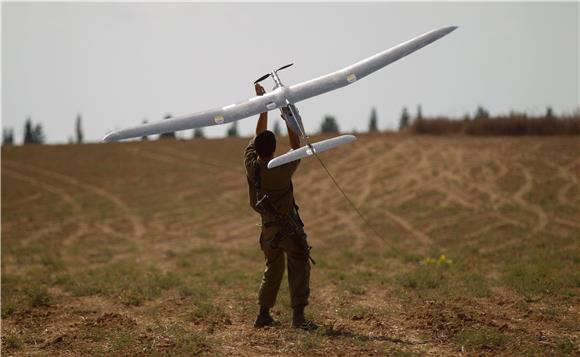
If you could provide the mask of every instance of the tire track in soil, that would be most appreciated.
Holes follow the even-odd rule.
[[[575,169],[576,163],[573,163],[567,166],[557,165],[550,161],[546,159],[542,163],[550,167],[553,171],[557,171],[556,177],[563,179],[566,183],[561,185],[558,191],[556,196],[559,204],[564,205],[570,205],[574,204],[570,201],[567,192],[575,186],[579,185],[578,172],[574,173],[570,171]]]
[[[245,176],[244,170],[227,166],[221,161],[203,159],[195,155],[181,152],[171,148],[164,147],[159,149],[160,152],[147,151],[131,148],[130,153],[143,156],[167,164],[185,166],[197,170],[204,170],[210,169],[216,172],[212,180],[203,184],[195,183],[193,188],[179,191],[176,198],[179,201],[187,201],[190,196],[195,196],[211,194],[218,201],[224,203],[228,207],[235,207],[238,202],[238,189],[243,182],[238,182],[239,176]],[[194,227],[198,230],[203,230],[209,227],[220,227],[212,230],[212,240],[222,242],[245,241],[247,237],[243,234],[255,228],[253,224],[249,225],[242,217],[214,215],[211,211],[204,211],[191,221],[187,222],[177,219],[170,211],[156,216],[149,222],[151,227],[164,234],[172,236],[169,240],[179,239],[188,236],[188,227]],[[180,227],[176,231],[175,224]],[[242,166],[241,160],[237,166]]]
[[[404,170],[398,170],[399,174],[388,179],[386,183],[386,187],[390,194],[385,194],[381,201],[388,201],[398,205],[402,205],[415,197],[418,191],[431,189],[449,196],[435,184],[431,176],[431,169],[424,150],[417,148],[419,143],[407,140],[395,146],[391,152],[394,162],[412,163],[409,165],[405,165]],[[406,219],[385,208],[383,213],[392,221],[410,233],[420,244],[420,249],[423,253],[430,248],[434,243],[433,239]],[[389,167],[391,161],[386,160],[381,163],[381,171]]]
[[[476,190],[486,195],[489,199],[491,207],[494,211],[503,205],[509,203],[509,199],[499,194],[498,181],[502,179],[508,172],[508,168],[504,161],[504,158],[498,158],[489,150],[479,151],[470,154],[475,156],[469,162],[490,162],[495,166],[497,166],[497,172],[493,171],[490,166],[474,166],[477,168],[482,167],[482,174],[478,177],[473,177],[469,171],[463,176],[464,182],[470,186],[470,189]],[[468,162],[465,158],[466,154],[461,151],[461,162],[467,166],[466,163]],[[472,182],[477,182],[477,184],[472,184]]]
[[[524,183],[512,197],[512,201],[514,202],[524,209],[537,215],[538,220],[532,229],[532,233],[542,232],[548,223],[548,217],[545,211],[539,206],[531,203],[524,199],[525,195],[532,191],[534,185],[532,176],[529,169],[528,169],[520,163],[516,163],[514,166],[518,167],[524,176]],[[515,238],[507,239],[490,247],[481,250],[482,253],[489,253],[505,249],[512,246],[522,243],[521,239]],[[535,146],[538,148],[539,144]],[[530,227],[527,224],[526,227]]]
[[[377,178],[377,163],[381,163],[382,156],[372,154],[377,147],[382,148],[383,142],[376,140],[359,146],[358,150],[352,150],[350,156],[342,157],[334,171],[346,173],[341,178],[341,182],[348,182],[361,189],[358,194],[349,195],[357,209],[362,212],[365,203],[372,192]],[[339,220],[345,223],[347,228],[355,238],[354,250],[365,251],[365,244],[374,242],[380,245],[385,244],[383,236],[379,237],[361,219],[353,210],[350,206],[348,211],[341,211],[337,210]],[[363,160],[360,160],[353,170],[347,170],[345,166],[353,163],[352,157],[357,157],[362,156]],[[374,170],[367,169],[367,167],[374,167]],[[363,175],[360,174],[362,170]]]
[[[36,193],[37,194],[32,194],[25,197],[23,197],[20,199],[18,199],[14,202],[11,204],[14,206],[22,205],[23,206],[32,204],[34,201],[38,200],[41,196],[40,194]]]
[[[35,187],[53,194],[57,196],[68,205],[70,206],[74,214],[73,216],[55,225],[39,230],[25,240],[28,244],[29,243],[39,240],[44,237],[53,233],[59,232],[63,227],[78,220],[83,218],[81,206],[76,199],[65,191],[55,186],[42,182],[31,176],[15,171],[6,171],[6,173],[14,178],[25,182]],[[76,224],[77,228],[76,232],[68,238],[62,241],[62,245],[68,245],[73,238],[79,237],[89,232],[88,226],[85,221],[82,220]]]
[[[441,155],[441,160],[446,163],[444,170],[434,178],[429,177],[428,170],[433,169],[432,164],[436,161],[436,157],[432,158],[430,165],[423,155],[419,160],[419,164],[415,166],[415,171],[412,176],[416,182],[424,182],[423,187],[440,193],[446,195],[446,199],[443,200],[443,204],[453,202],[471,211],[480,210],[474,202],[487,203],[463,191],[446,187],[449,183],[456,184],[453,187],[464,184],[467,189],[471,191],[482,191],[489,194],[491,204],[493,205],[493,201],[491,197],[501,198],[501,196],[496,195],[491,188],[482,190],[476,185],[471,182],[469,171],[465,171],[466,166],[463,154],[456,149],[448,149],[448,147],[438,150]],[[500,214],[493,212],[487,212],[482,213],[500,221],[497,225],[493,223],[493,227],[488,230],[479,231],[471,234],[462,241],[470,245],[469,238],[486,233],[500,226],[509,225],[524,227],[521,223],[505,217]],[[507,173],[507,166],[501,162],[498,166],[498,172],[490,178],[494,183]],[[452,221],[461,222],[460,215],[456,215]],[[415,195],[411,195],[407,200],[412,200]],[[447,181],[442,181],[442,179],[447,179]],[[418,191],[416,187],[413,191]],[[420,151],[420,155],[424,154]]]
[[[91,192],[101,197],[110,202],[124,213],[130,222],[133,228],[133,233],[135,237],[140,238],[146,233],[146,229],[141,221],[140,217],[134,214],[125,202],[117,196],[108,192],[105,190],[91,184],[85,183],[66,175],[48,170],[7,160],[3,161],[10,166],[33,172],[47,177],[51,177],[61,182],[81,188]]]
[[[213,160],[205,158],[189,153],[185,153],[172,148],[166,147],[160,147],[159,150],[174,157],[177,157],[183,159],[178,162],[182,163],[185,159],[191,164],[195,164],[200,165],[209,166],[219,170],[221,172],[226,173],[227,170],[232,174],[240,174],[245,175],[245,171],[243,168],[243,161],[241,157],[239,162],[230,162],[217,160]]]
[[[486,181],[477,180],[477,184],[473,183],[474,180],[470,174],[469,170],[456,174],[454,178],[456,182],[465,184],[469,190],[478,191],[486,194],[489,198],[489,203],[494,212],[500,206],[510,201],[495,192],[499,190],[496,182],[508,172],[507,165],[497,158],[494,158],[492,153],[488,150],[485,151],[478,151],[475,162],[492,162],[498,165],[498,172],[494,174],[491,170],[483,170],[482,178]],[[498,213],[485,210],[484,214],[500,221],[498,224],[492,224],[493,228],[483,231],[478,234],[483,234],[505,225],[510,225],[522,228],[525,227],[524,224],[512,219],[505,217]],[[465,161],[465,153],[455,149],[457,158],[455,168],[459,170],[468,166]],[[479,202],[472,209],[476,210],[483,205],[485,208],[486,201],[478,200],[470,195],[463,198],[469,202]],[[469,234],[466,238],[473,238],[478,235]],[[493,188],[489,182],[496,184]],[[489,169],[486,165],[483,169]]]
[[[379,175],[393,164],[394,156],[402,152],[404,153],[404,144],[398,143],[390,150],[389,155],[390,159],[385,160],[383,156],[376,155],[372,161],[373,170],[366,170],[366,174],[363,178],[364,182],[362,185],[363,189],[358,196],[356,202],[357,206],[362,207],[363,202],[368,202],[372,194],[376,189],[374,183],[379,181]],[[404,229],[416,238],[421,243],[421,247],[425,249],[433,244],[432,239],[426,234],[417,228],[409,221],[401,216],[394,213],[386,207],[383,207],[381,211],[388,219]],[[371,148],[367,149],[368,157],[373,157]],[[373,234],[374,239],[378,239],[374,234]],[[393,184],[397,182],[392,179]],[[379,242],[384,243],[381,238]]]
[[[352,150],[349,156],[345,156],[337,163],[338,171],[345,165],[349,163],[349,157],[356,157],[362,154],[364,161],[359,163],[356,170],[348,170],[346,174],[340,177],[341,181],[355,182],[363,180],[363,184],[357,184],[364,189],[355,196],[354,202],[358,209],[362,209],[363,203],[370,203],[373,192],[377,190],[376,183],[381,182],[378,174],[382,174],[384,169],[388,169],[393,164],[397,162],[399,152],[405,152],[404,150],[406,143],[397,142],[391,149],[387,159],[382,155],[374,155],[373,147],[383,148],[385,143],[379,139],[359,146],[359,151]],[[412,223],[383,206],[379,211],[388,219],[412,235],[421,243],[421,247],[425,248],[433,244],[431,238],[415,227]],[[365,224],[364,227],[368,232],[365,236],[370,237],[371,241],[377,242],[381,244],[385,243],[382,238],[377,237]],[[361,249],[365,242],[359,240],[355,245]],[[395,185],[399,182],[393,178],[388,182]],[[404,180],[409,176],[403,175],[403,187],[408,181]],[[362,178],[359,174],[360,170],[366,173]],[[358,225],[349,229],[361,230]],[[378,202],[370,207],[377,210],[376,205]],[[392,190],[396,194],[400,190]],[[390,196],[385,199],[390,202]],[[353,211],[351,215],[356,215]],[[365,170],[367,167],[372,169]],[[355,219],[360,220],[358,216]],[[337,171],[336,167],[333,171]]]
[[[525,179],[524,183],[520,188],[513,196],[513,200],[525,209],[534,213],[538,216],[538,221],[533,230],[534,232],[538,232],[544,229],[548,222],[547,215],[545,211],[539,206],[531,203],[524,199],[524,196],[528,194],[532,190],[533,186],[533,178],[531,174],[529,169],[518,163],[516,165],[521,171]]]
[[[244,176],[246,175],[244,170],[226,166],[224,163],[218,161],[201,159],[195,155],[185,153],[169,148],[161,148],[162,153],[142,150],[135,148],[128,148],[130,153],[150,158],[157,161],[174,165],[186,166],[196,170],[210,168],[216,171],[213,180],[202,183],[195,183],[195,188],[180,191],[177,198],[179,200],[185,200],[190,196],[202,194],[204,195],[210,193],[220,197],[220,200],[232,200],[237,202],[238,192],[236,189],[245,184]],[[241,161],[238,166],[242,166]]]
[[[568,220],[563,218],[557,217],[555,219],[556,223],[557,222],[564,225],[574,228],[580,229],[580,223]],[[580,235],[580,232],[577,233]]]
[[[479,207],[480,212],[483,205],[484,209],[483,215],[490,217],[499,222],[491,223],[476,231],[464,236],[463,243],[459,246],[466,247],[477,246],[488,234],[499,228],[506,226],[513,226],[525,229],[526,225],[516,220],[506,217],[495,211],[502,205],[512,201],[496,193],[501,191],[498,185],[498,181],[509,172],[508,168],[504,161],[504,158],[498,158],[489,150],[479,151],[471,154],[476,156],[470,161],[480,163],[493,162],[497,167],[497,172],[493,172],[488,166],[483,166],[482,175],[477,179],[472,176],[465,159],[465,152],[457,151],[458,159],[456,169],[466,168],[462,173],[457,174],[456,178],[470,190],[483,193],[490,199],[487,201],[468,196],[465,198],[470,202],[478,202],[475,208]],[[487,203],[491,206],[492,212],[484,208]],[[500,150],[506,150],[505,145],[501,145]],[[491,249],[496,250],[496,246]]]
[[[448,143],[446,147],[436,151],[441,157],[441,161],[444,165],[441,172],[433,179],[429,173],[432,168],[429,160],[421,159],[420,166],[424,173],[422,179],[426,187],[427,187],[446,196],[444,200],[446,202],[451,202],[470,210],[475,210],[477,206],[472,202],[473,198],[468,196],[454,188],[462,183],[461,175],[452,171],[451,169],[461,167],[457,157],[452,151],[457,149],[450,149],[448,145],[452,145]],[[448,187],[449,183],[454,183],[453,188]],[[455,161],[450,157],[455,156]],[[437,160],[431,160],[431,162],[435,162]],[[454,165],[453,167],[449,165]]]

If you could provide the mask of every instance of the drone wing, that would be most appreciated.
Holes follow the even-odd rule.
[[[348,85],[386,66],[443,37],[456,29],[456,26],[450,26],[430,31],[422,35],[384,51],[360,61],[352,65],[332,73],[310,80],[290,86],[287,95],[290,102],[294,103],[328,92]]]
[[[114,141],[182,130],[199,128],[209,126],[217,125],[231,122],[252,116],[287,105],[281,90],[277,89],[262,96],[257,96],[243,102],[192,114],[168,119],[152,123],[140,125],[112,132],[106,135],[104,141]]]
[[[430,31],[418,37],[370,57],[338,71],[304,82],[288,87],[279,88],[262,96],[253,97],[246,101],[206,111],[133,127],[112,132],[105,136],[104,141],[113,141],[182,130],[191,129],[227,123],[268,111],[293,103],[307,99],[350,84],[419,49],[435,41],[448,34],[457,28],[453,26]]]
[[[356,140],[355,135],[343,135],[314,143],[310,146],[304,146],[300,148],[279,156],[269,161],[267,165],[269,169],[283,165],[287,163],[301,159],[305,157],[311,156],[315,153],[317,154],[339,146]]]

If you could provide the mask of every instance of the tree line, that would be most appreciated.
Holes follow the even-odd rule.
[[[492,116],[484,107],[478,106],[473,115],[467,114],[460,118],[454,118],[438,116],[426,118],[419,116],[402,129],[411,134],[425,134],[438,135],[449,134],[498,136],[503,135],[580,135],[580,107],[573,114],[555,115],[551,107],[547,107],[545,113],[541,115],[530,115],[524,112],[511,111],[510,113]]]
[[[461,118],[452,118],[439,116],[431,117],[424,117],[419,104],[413,117],[406,106],[402,108],[399,118],[398,131],[413,134],[458,134],[481,135],[564,135],[568,134],[580,135],[580,108],[570,115],[556,116],[551,107],[547,107],[544,115],[532,116],[522,113],[513,111],[506,115],[491,116],[488,110],[479,105],[472,115],[466,114]],[[41,123],[33,123],[30,116],[25,119],[22,144],[45,144],[46,138]],[[340,129],[337,119],[332,115],[325,115],[321,121],[319,133],[339,133]],[[82,122],[82,116],[79,112],[76,117],[74,128],[74,137],[69,137],[69,143],[84,143],[84,137]],[[367,132],[379,132],[379,121],[377,111],[374,106],[370,112]],[[11,145],[15,143],[13,128],[4,128],[2,145]],[[227,137],[239,137],[237,121],[230,124],[226,131]],[[158,140],[173,139],[177,138],[176,132],[169,132],[158,135]],[[202,128],[193,129],[192,139],[206,138]],[[280,120],[276,120],[273,127],[273,132],[277,135],[281,134]],[[163,119],[172,119],[172,114],[166,114]],[[150,140],[145,135],[141,140]],[[142,123],[147,123],[146,118]]]

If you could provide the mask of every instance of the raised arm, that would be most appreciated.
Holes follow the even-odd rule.
[[[286,124],[287,128],[288,136],[289,140],[289,144],[292,149],[296,149],[300,148],[300,139],[298,135],[290,128],[286,119],[286,115],[290,115],[290,111],[287,107],[283,107],[282,110],[282,114],[281,116],[284,120]]]
[[[268,112],[264,112],[260,113],[256,128],[256,135],[257,135],[267,130],[268,122]],[[255,86],[255,90],[257,95],[262,96],[265,92],[264,88],[258,83],[256,83]]]

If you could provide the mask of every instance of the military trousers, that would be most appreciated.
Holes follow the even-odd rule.
[[[271,226],[269,227],[262,227],[262,231],[260,237],[260,244],[266,260],[266,268],[263,275],[259,293],[259,304],[263,307],[270,308],[274,306],[281,282],[283,278],[286,264],[288,268],[288,280],[292,307],[308,305],[308,300],[310,293],[310,269],[309,252],[294,237],[285,235],[280,238],[274,246],[272,244],[280,230],[280,226]]]

